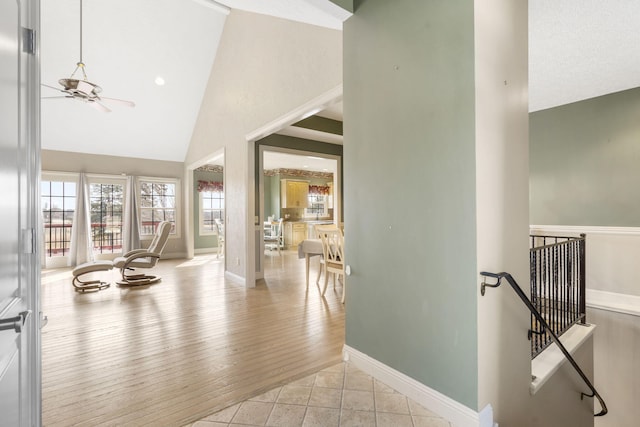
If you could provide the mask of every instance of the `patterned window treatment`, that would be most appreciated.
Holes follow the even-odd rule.
[[[68,266],[75,266],[86,262],[93,261],[93,254],[91,232],[91,223],[89,203],[89,185],[87,181],[85,173],[80,173],[77,191],[76,204],[72,229]]]
[[[330,193],[330,188],[329,186],[309,185],[309,190],[308,194],[311,195],[329,195]]]
[[[124,254],[134,249],[140,249],[140,243],[139,220],[138,209],[137,178],[134,176],[127,176],[126,189],[126,194],[124,218],[123,229],[122,250]]]
[[[220,193],[224,191],[223,182],[198,180],[198,184],[197,189],[198,192],[220,192]]]

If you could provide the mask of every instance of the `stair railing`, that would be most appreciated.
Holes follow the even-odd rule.
[[[481,295],[484,296],[486,287],[497,288],[501,283],[503,277],[534,316],[550,334],[558,347],[591,391],[591,394],[581,393],[581,400],[585,397],[596,397],[600,403],[601,411],[593,416],[602,416],[607,414],[608,410],[604,401],[589,379],[568,351],[560,341],[557,335],[550,326],[510,274],[505,272],[497,273],[481,272],[481,276],[490,277],[498,280],[495,284],[488,284],[485,279],[481,285]]]
[[[584,233],[578,237],[569,237],[538,235],[532,235],[529,254],[530,262],[530,281],[531,289],[530,300],[540,313],[554,329],[557,335],[560,336],[578,322],[586,324],[585,285],[585,267],[586,237]],[[532,315],[532,327],[529,333],[531,344],[532,360],[553,342],[550,336]]]

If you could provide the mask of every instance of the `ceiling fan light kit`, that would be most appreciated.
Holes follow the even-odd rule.
[[[134,107],[135,103],[131,101],[113,98],[109,98],[97,95],[102,92],[102,88],[96,84],[88,81],[83,60],[83,0],[79,0],[80,6],[80,59],[77,63],[75,69],[69,78],[61,78],[58,82],[62,87],[62,89],[44,84],[43,86],[59,91],[65,94],[64,96],[52,97],[44,97],[47,98],[68,98],[82,101],[89,104],[91,107],[104,112],[111,112],[111,109],[102,103],[102,101],[114,102],[125,106]],[[79,69],[82,74],[82,79],[74,78]]]

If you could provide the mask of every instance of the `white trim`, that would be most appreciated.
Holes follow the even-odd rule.
[[[272,134],[278,132],[284,128],[313,115],[323,110],[329,106],[342,100],[343,85],[339,84],[338,86],[309,101],[288,113],[266,124],[247,134],[246,138],[248,142],[253,142]]]
[[[343,359],[350,362],[359,369],[398,391],[436,414],[449,421],[457,427],[493,427],[492,412],[485,407],[482,411],[482,416],[477,412],[404,374],[392,368],[345,344],[343,351]],[[479,424],[481,419],[483,423]]]
[[[332,2],[328,2],[324,0],[304,0],[309,4],[323,12],[343,22],[345,21],[353,15],[351,12],[343,8]]]
[[[193,0],[194,2],[199,4],[217,11],[226,15],[230,14],[231,9],[226,6],[219,3],[214,0]]]
[[[125,185],[127,177],[126,175],[102,174],[90,173],[86,172],[85,175],[87,179],[88,183],[101,183],[110,184]],[[123,198],[124,196],[124,190],[123,192]]]
[[[246,286],[246,279],[243,277],[233,273],[227,270],[225,270],[225,279],[228,279],[238,283],[239,284],[243,286]]]
[[[531,373],[534,378],[530,385],[530,392],[533,396],[553,375],[567,360],[562,352],[555,342],[553,343],[535,358],[531,361]],[[572,356],[582,345],[588,338],[592,336],[595,329],[595,325],[585,324],[586,325],[576,324],[559,337],[561,342]]]
[[[592,289],[586,289],[586,305],[591,308],[599,309],[636,316],[640,316],[640,296],[625,294],[604,291]]]
[[[276,132],[276,134],[294,137],[339,145],[343,145],[343,137],[342,135],[325,132],[312,129],[303,128],[298,126],[289,126]]]
[[[622,227],[600,226],[580,226],[558,225],[530,225],[530,232],[544,232],[565,233],[578,234],[583,233],[590,234],[608,234],[631,235],[640,235],[640,227]]]

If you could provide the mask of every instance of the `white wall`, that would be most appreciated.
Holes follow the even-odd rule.
[[[541,388],[531,398],[529,406],[529,422],[520,424],[535,427],[588,427],[594,425],[594,398],[581,398],[580,392],[589,392],[589,389],[570,364],[566,361]],[[572,355],[588,378],[593,378],[594,365],[593,352],[593,337],[591,337],[578,348]],[[595,403],[598,412],[600,410],[599,404]]]
[[[595,427],[634,427],[639,424],[640,416],[640,372],[637,367],[640,359],[640,318],[633,315],[618,313],[600,309],[587,308],[587,318],[589,322],[597,325],[594,340],[594,357],[595,379],[594,384],[607,404],[610,413],[605,416],[596,418]]]
[[[247,141],[247,134],[342,83],[342,32],[242,11],[234,9],[227,18],[185,163],[191,165],[204,159],[220,149],[225,147],[226,260],[228,272],[240,277],[246,277],[253,264],[246,261],[250,258],[248,240],[253,237],[253,213],[252,148]]]
[[[527,86],[527,1],[493,0],[475,3],[476,72],[476,154],[477,258],[478,271],[509,272],[526,292],[528,287],[528,109]],[[478,409],[492,404],[495,420],[502,426],[525,426],[527,418],[530,376],[530,349],[527,337],[530,316],[527,309],[506,283],[496,289],[488,289],[485,296],[480,296],[480,279],[478,279]]]

